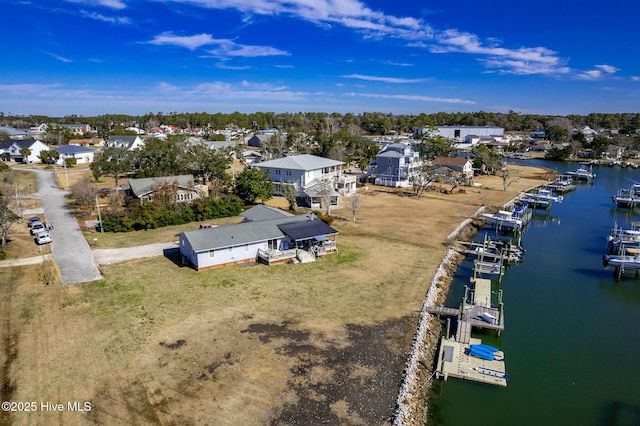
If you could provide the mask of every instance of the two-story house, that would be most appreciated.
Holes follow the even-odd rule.
[[[251,166],[269,172],[269,178],[274,184],[274,191],[276,195],[283,195],[283,185],[292,185],[295,189],[299,204],[314,208],[324,208],[322,199],[330,195],[331,205],[335,206],[339,205],[339,197],[348,196],[356,192],[356,176],[342,174],[342,169],[344,162],[307,154],[300,155],[285,157],[255,164]]]
[[[376,157],[375,180],[375,184],[379,185],[395,187],[408,187],[411,183],[411,177],[415,176],[419,173],[419,169],[423,163],[418,152],[414,148],[413,146],[400,143],[394,143],[388,145],[379,152]]]
[[[41,152],[49,150],[49,147],[41,141],[33,139],[15,140],[8,139],[10,140],[5,140],[0,143],[0,157],[5,161],[12,161],[24,163],[41,163],[39,156]],[[25,148],[29,150],[29,154],[26,156],[23,155],[23,149]]]
[[[144,144],[144,142],[139,136],[136,135],[132,136],[110,136],[108,140],[105,143],[105,148],[125,148],[128,150],[133,150],[142,147]]]

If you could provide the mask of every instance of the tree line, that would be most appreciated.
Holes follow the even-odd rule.
[[[234,126],[253,130],[274,128],[285,131],[316,132],[328,125],[343,128],[355,126],[365,135],[387,135],[393,132],[409,132],[415,127],[453,125],[480,126],[495,126],[502,127],[507,131],[527,131],[544,130],[559,119],[566,119],[574,128],[587,125],[594,129],[617,129],[626,135],[640,128],[640,113],[593,113],[586,115],[555,116],[551,115],[523,114],[513,111],[505,113],[479,111],[473,112],[436,113],[411,115],[376,112],[350,113],[300,112],[293,113],[257,112],[252,113],[162,112],[150,112],[143,115],[107,114],[96,116],[69,115],[62,117],[52,117],[40,115],[21,116],[0,114],[0,125],[10,126],[18,128],[26,128],[44,123],[71,124],[77,123],[90,124],[101,137],[113,134],[120,129],[137,125],[143,129],[148,130],[163,124],[180,128],[221,129]]]

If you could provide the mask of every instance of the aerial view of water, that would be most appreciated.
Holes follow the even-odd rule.
[[[640,181],[640,170],[594,165],[597,176],[592,183],[578,184],[577,190],[566,195],[562,204],[554,203],[549,212],[539,210],[522,236],[521,244],[526,250],[524,261],[507,269],[502,284],[505,307],[505,329],[499,338],[495,332],[473,333],[475,337],[504,351],[506,368],[510,379],[506,388],[451,378],[446,382],[436,381],[430,404],[430,425],[546,425],[640,425],[640,278],[627,271],[618,282],[612,268],[603,268],[602,258],[607,249],[606,238],[615,222],[629,229],[630,221],[640,221],[640,209],[617,209],[611,199],[619,188],[628,188],[635,181]],[[472,273],[472,263],[466,260],[457,271],[447,305],[457,307]],[[540,160],[524,164],[540,165],[563,172],[577,169],[577,163],[548,162]]]

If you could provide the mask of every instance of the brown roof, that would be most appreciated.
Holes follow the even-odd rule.
[[[469,159],[460,157],[437,157],[433,160],[432,164],[435,165],[448,165],[460,167],[462,167],[467,164],[466,163],[470,161]]]

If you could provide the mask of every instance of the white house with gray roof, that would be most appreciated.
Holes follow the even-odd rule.
[[[203,228],[178,234],[182,264],[189,265],[198,270],[257,261],[270,265],[280,263],[291,263],[308,259],[313,260],[317,257],[337,251],[335,237],[338,232],[312,214],[302,215],[295,215],[266,206],[259,205],[244,212],[244,222],[225,226]]]
[[[143,139],[136,135],[134,136],[130,136],[110,136],[105,143],[105,148],[125,148],[128,150],[133,150],[142,147],[144,143]]]
[[[331,205],[339,205],[339,196],[349,196],[356,192],[356,177],[352,175],[347,175],[342,172],[343,162],[313,155],[306,154],[302,155],[290,156],[258,163],[252,166],[268,172],[269,178],[274,184],[274,191],[276,195],[283,195],[282,185],[291,185],[295,188],[299,202],[312,208],[323,208],[322,201],[317,195],[319,188],[327,188],[331,193]]]

